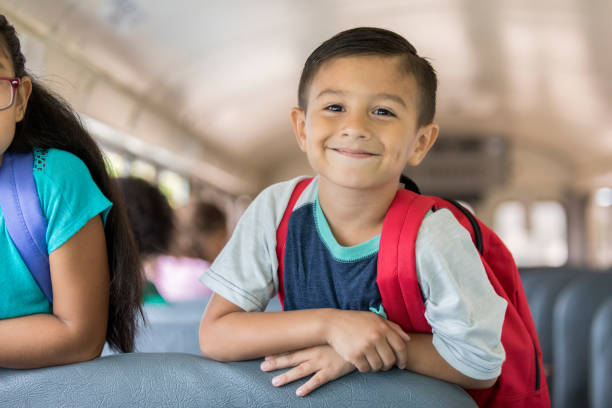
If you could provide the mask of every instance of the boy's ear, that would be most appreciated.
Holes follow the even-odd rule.
[[[27,106],[28,101],[32,91],[32,84],[31,80],[28,76],[20,77],[20,84],[18,88],[17,88],[15,104],[16,120],[18,123],[22,120],[25,114]]]
[[[428,125],[421,127],[417,132],[414,151],[408,161],[408,165],[413,166],[418,166],[425,157],[428,152],[434,144],[437,139],[439,131],[439,126],[433,123]]]
[[[302,151],[306,153],[306,143],[305,118],[305,112],[300,108],[294,107],[291,112],[291,120],[296,138],[299,146]]]

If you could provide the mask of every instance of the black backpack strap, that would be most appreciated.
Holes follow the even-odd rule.
[[[400,177],[400,181],[404,186],[404,188],[417,194],[422,194],[419,188],[415,182],[411,179],[403,174],[401,174]]]
[[[474,232],[475,245],[479,253],[483,256],[483,250],[482,233],[479,225],[477,220],[473,214],[466,208],[456,201],[451,199],[443,198],[457,208],[460,212],[464,214],[470,223]],[[411,179],[403,174],[400,177],[400,181],[404,186],[405,189],[409,190],[418,194],[422,194],[417,184]]]

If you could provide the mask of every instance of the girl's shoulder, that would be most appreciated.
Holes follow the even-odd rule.
[[[82,160],[74,154],[64,150],[52,148],[48,149],[38,148],[33,148],[34,164],[34,172],[50,173],[54,173],[58,171],[64,172],[81,171],[84,169],[88,171],[86,166]]]
[[[51,205],[58,200],[65,202],[71,202],[76,206],[75,202],[80,202],[85,197],[101,194],[98,187],[95,183],[88,168],[84,162],[74,154],[60,149],[43,149],[33,148],[34,162],[33,174],[39,195],[43,204]]]

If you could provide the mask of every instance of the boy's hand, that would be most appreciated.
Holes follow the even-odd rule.
[[[406,368],[406,347],[410,337],[396,324],[383,318],[372,312],[360,311],[335,310],[330,319],[326,337],[327,343],[347,361],[351,363],[361,372],[388,370],[396,365],[401,369]]]
[[[297,389],[296,395],[300,396],[304,396],[326,383],[352,372],[355,368],[352,364],[346,361],[329,345],[322,345],[284,354],[267,357],[260,367],[264,371],[270,371],[290,367],[294,368],[272,379],[273,385],[278,387],[292,382],[305,377],[314,373],[314,375],[303,385]]]

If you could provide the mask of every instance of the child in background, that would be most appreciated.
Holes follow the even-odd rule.
[[[106,340],[116,351],[131,352],[134,347],[134,337],[142,290],[141,270],[137,251],[116,186],[107,173],[101,152],[69,106],[29,76],[16,32],[4,16],[0,16],[0,167],[3,159],[19,153],[33,153],[35,158],[33,176],[43,215],[47,222],[46,241],[52,287],[53,303],[48,300],[38,286],[8,233],[4,216],[0,209],[0,283],[3,292],[0,298],[0,368],[33,368],[90,360],[100,355]]]
[[[129,221],[139,250],[140,256],[147,281],[143,293],[143,300],[144,304],[151,303],[163,304],[167,301],[159,292],[155,284],[156,276],[156,264],[160,256],[168,254],[175,231],[175,215],[167,199],[157,187],[142,179],[133,177],[125,177],[116,179],[123,195]]]
[[[224,214],[214,205],[197,200],[180,209],[178,218],[160,189],[143,179],[129,177],[118,179],[125,201],[129,220],[139,248],[147,281],[144,292],[144,303],[156,303],[160,304],[208,298],[212,292],[206,287],[198,282],[199,278],[210,265],[209,260],[213,259],[225,243],[226,231]]]
[[[469,234],[446,208],[429,212],[420,227],[415,249],[418,281],[426,308],[425,316],[434,333],[406,333],[396,324],[386,319],[377,282],[377,260],[383,220],[398,190],[398,183],[404,167],[419,165],[436,140],[439,128],[433,123],[437,80],[434,70],[403,37],[384,29],[356,28],[338,34],[318,47],[306,61],[298,89],[298,105],[290,114],[296,137],[317,176],[300,195],[289,220],[284,257],[284,281],[279,284],[276,233],[293,190],[303,177],[274,185],[263,191],[246,211],[227,245],[201,280],[215,292],[201,320],[200,345],[204,355],[222,361],[251,359],[267,356],[261,367],[266,371],[289,367],[293,368],[272,380],[276,387],[314,374],[296,393],[304,396],[321,385],[357,369],[361,372],[387,370],[394,366],[451,382],[468,389],[487,389],[495,384],[506,355],[500,340],[507,302],[494,291]],[[259,313],[277,292],[284,291],[284,313]]]
[[[177,211],[177,226],[172,246],[171,256],[160,256],[156,262],[147,267],[148,275],[155,283],[162,296],[169,301],[186,301],[207,298],[211,295],[210,289],[200,283],[199,279],[203,272],[209,268],[210,264],[216,257],[227,240],[226,220],[223,212],[213,204],[196,199]]]
[[[226,216],[217,206],[209,202],[198,199],[192,201],[178,211],[178,215],[180,235],[177,236],[175,244],[175,253],[183,256],[202,259],[212,263],[225,245],[228,237]]]

